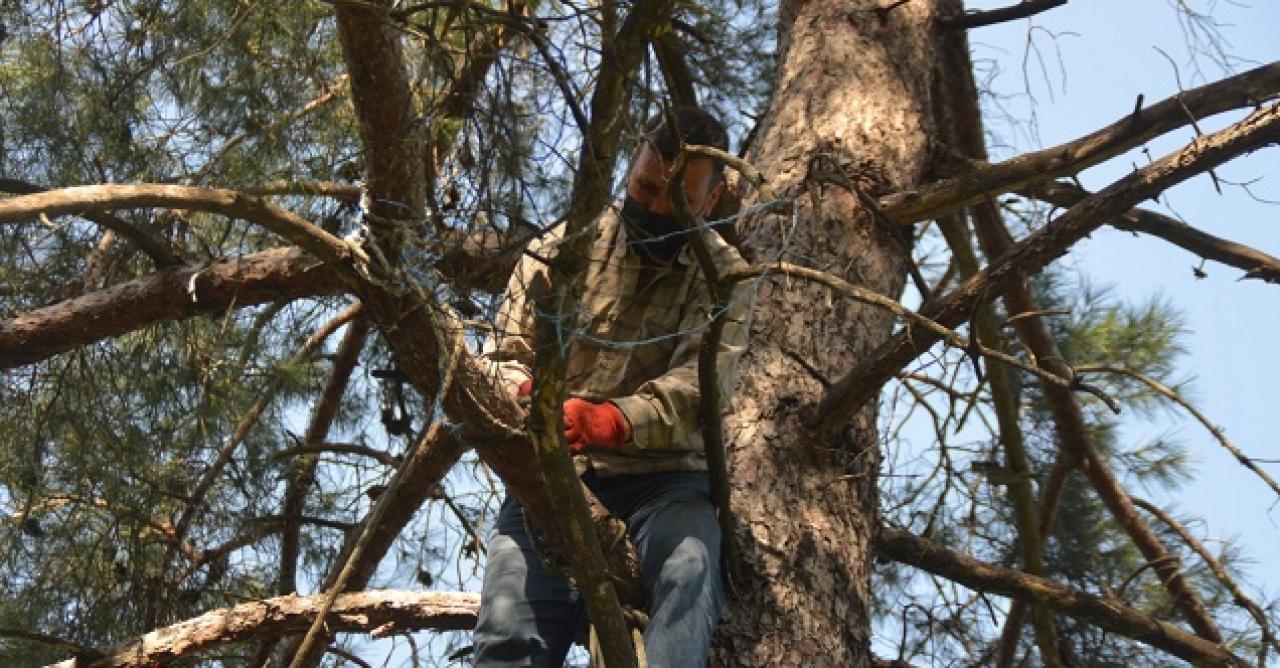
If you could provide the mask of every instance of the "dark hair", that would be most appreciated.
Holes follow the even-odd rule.
[[[674,118],[675,128],[668,121],[668,114],[660,112],[646,122],[643,129],[643,135],[656,149],[664,160],[670,161],[674,159],[682,144],[701,145],[711,146],[726,151],[728,150],[728,139],[726,130],[719,120],[702,108],[690,106],[680,106],[670,110],[670,116]],[[717,173],[719,173],[719,164],[717,160]]]

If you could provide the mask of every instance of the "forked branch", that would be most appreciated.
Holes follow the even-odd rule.
[[[1115,156],[1152,138],[1189,124],[1192,118],[1202,118],[1233,109],[1253,107],[1280,94],[1280,63],[1272,63],[1223,80],[1181,93],[1145,108],[1141,108],[1106,127],[1070,142],[1013,158],[1004,162],[968,169],[961,175],[881,198],[880,205],[887,215],[901,223],[907,223],[933,217],[968,206],[985,198],[1016,190],[1030,184],[1072,174]]]
[[[967,321],[977,305],[996,297],[1013,281],[1024,275],[1037,272],[1099,226],[1173,185],[1242,154],[1280,140],[1280,107],[1272,105],[1217,133],[1198,138],[1187,146],[1134,172],[1073,207],[1060,217],[1034,232],[961,286],[940,300],[937,307],[926,315],[943,326],[952,327]],[[917,323],[911,323],[833,385],[819,406],[819,417],[827,429],[834,430],[847,422],[884,383],[940,339],[940,335]]]

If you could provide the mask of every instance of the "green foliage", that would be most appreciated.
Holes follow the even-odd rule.
[[[0,628],[32,629],[98,649],[209,609],[277,593],[283,492],[301,468],[295,448],[329,372],[340,331],[308,360],[290,361],[305,339],[346,305],[335,298],[280,302],[155,325],[0,375]],[[311,181],[358,182],[365,172],[330,1],[31,0],[0,4],[0,177],[50,187],[108,182],[154,182],[242,188]],[[468,61],[505,24],[482,4],[428,3],[394,19],[402,34],[421,130],[433,142],[431,210],[417,244],[406,253],[416,279],[478,319],[492,311],[493,297],[442,283],[434,270],[444,230],[545,232],[562,215],[577,163],[576,118],[560,87],[573,89],[577,105],[590,97],[604,23],[601,6],[545,1],[526,9],[558,68],[550,68],[528,33],[510,35],[477,91],[476,111],[463,120],[443,114]],[[951,352],[926,367],[935,383],[909,380],[886,403],[885,517],[982,558],[1016,566],[1020,552],[1006,486],[993,476],[1003,463],[988,384],[973,377],[969,360]],[[701,102],[727,120],[735,148],[742,149],[773,88],[776,4],[746,1],[679,4],[674,36],[684,48]],[[0,230],[0,318],[149,275],[155,263],[93,223],[72,216]],[[1190,379],[1179,377],[1184,324],[1166,299],[1121,304],[1102,291],[1049,273],[1036,278],[1039,303],[1071,313],[1049,319],[1067,362],[1127,367],[1185,393]],[[1095,593],[1120,592],[1132,606],[1167,620],[1175,617],[1153,575],[1080,476],[1071,475],[1045,552],[1051,576]],[[979,658],[990,648],[1002,612],[985,597],[887,566],[877,576],[875,609],[910,658],[937,664]],[[496,491],[484,467],[468,457],[445,482],[454,506],[434,501],[405,535],[378,580],[408,586],[473,587],[478,555],[462,523],[482,532],[496,505]],[[302,513],[299,589],[312,592],[332,565],[347,528],[362,519],[392,469],[359,454],[321,454]],[[241,221],[189,211],[122,211],[118,218],[168,244],[183,262],[202,263],[280,246],[281,240]],[[1095,445],[1129,482],[1173,489],[1188,473],[1187,451],[1171,436],[1135,442],[1097,398],[1081,394]],[[328,439],[400,456],[410,439],[387,434],[377,415],[392,386],[371,372],[394,367],[376,335],[366,344]],[[1032,378],[1013,374],[1034,483],[1042,485],[1061,453],[1046,399]],[[1164,658],[1126,640],[1063,619],[1063,635],[1087,665],[1148,664]],[[358,205],[294,193],[275,201],[341,235],[357,231]],[[1086,377],[1129,411],[1153,418],[1168,403],[1132,377],[1098,372]],[[643,120],[656,112],[667,88],[655,58],[646,58],[625,133],[631,147]],[[256,401],[278,379],[281,386],[194,510],[190,497]],[[25,641],[0,639],[0,665],[28,665],[66,657]],[[1183,554],[1188,573],[1220,619],[1229,599],[1194,557]],[[407,401],[418,429],[437,407],[410,392]],[[1255,640],[1242,623],[1229,640],[1247,649]],[[224,660],[236,664],[257,648],[237,647]],[[923,429],[902,429],[897,420],[918,420]],[[191,524],[179,542],[174,535],[184,517]],[[1026,355],[1008,339],[1007,353]]]
[[[947,395],[908,379],[904,385],[934,423],[935,448],[889,444],[890,475],[914,476],[902,485],[889,478],[883,486],[889,519],[918,531],[929,528],[934,541],[996,563],[1019,565],[1021,552],[1015,520],[999,468],[1004,463],[988,389],[983,383],[976,415],[963,422],[955,418],[969,410],[959,395]],[[1034,278],[1035,295],[1065,360],[1074,367],[1109,366],[1134,370],[1189,397],[1190,381],[1178,378],[1186,331],[1174,306],[1161,296],[1134,304],[1121,302],[1089,283],[1073,284],[1060,272],[1047,272]],[[1082,474],[1069,474],[1044,554],[1049,577],[1087,592],[1118,596],[1136,610],[1177,623],[1181,620],[1157,577]],[[882,622],[895,636],[884,641],[905,648],[906,656],[926,663],[994,656],[1002,618],[991,614],[981,599],[886,566],[877,576],[877,606]],[[1127,485],[1173,492],[1191,475],[1190,454],[1183,444],[1168,435],[1134,441],[1131,427],[1122,430],[1119,418],[1096,396],[1078,391],[1075,395],[1084,407],[1090,442]],[[1040,492],[1063,453],[1048,399],[1032,376],[1013,374],[1020,407],[1019,423],[1029,456],[1034,490]],[[1156,665],[1168,657],[1126,638],[1059,616],[1059,635],[1086,666]],[[1154,517],[1146,518],[1180,560],[1184,571],[1216,619],[1238,620],[1241,616],[1227,592],[1198,557]],[[1173,413],[1168,400],[1143,383],[1121,374],[1098,372],[1083,377],[1121,405],[1124,412],[1156,419]],[[950,354],[939,376],[951,379],[951,387],[960,392],[974,381],[969,360],[959,354]],[[1256,651],[1257,629],[1245,623],[1227,626],[1231,644],[1244,654]],[[899,437],[922,429],[904,424],[920,412],[887,415],[887,432]],[[1030,627],[1022,633],[1019,654],[1036,656]],[[1006,350],[1030,362],[1006,328]],[[902,461],[896,447],[911,448],[919,459]],[[1230,569],[1232,554],[1223,554]]]

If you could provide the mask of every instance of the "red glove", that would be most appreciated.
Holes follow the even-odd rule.
[[[519,398],[531,396],[532,392],[533,380],[530,378],[522,382],[518,389],[517,398]]]
[[[631,435],[628,421],[619,408],[611,402],[594,403],[573,397],[564,403],[564,432],[571,454],[580,454],[590,446],[607,449],[614,449],[623,445]]]

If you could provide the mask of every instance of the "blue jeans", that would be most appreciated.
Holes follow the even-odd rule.
[[[588,471],[584,480],[610,512],[626,521],[630,537],[641,554],[642,582],[651,621],[643,635],[648,664],[655,668],[704,667],[724,599],[719,572],[720,530],[708,490],[708,474],[700,472],[659,473],[601,478]],[[547,570],[531,545],[521,507],[508,497],[504,502],[489,540],[479,616],[474,636],[476,667],[529,666],[556,668],[562,665],[585,613],[582,599],[561,576]]]

